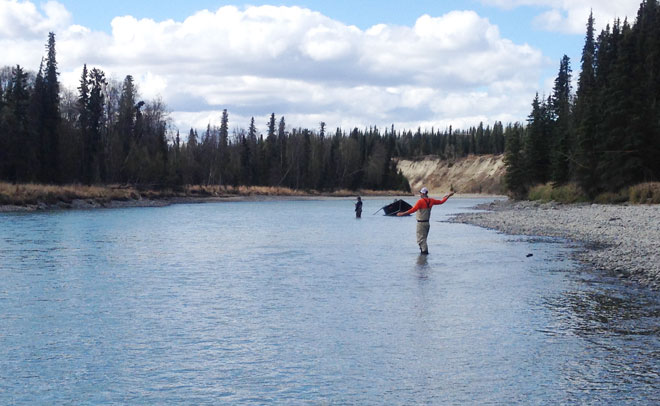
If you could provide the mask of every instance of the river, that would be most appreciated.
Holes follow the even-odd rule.
[[[219,404],[318,405],[613,404],[656,404],[660,402],[660,294],[606,276],[573,262],[570,252],[581,247],[558,239],[509,236],[472,226],[445,222],[448,217],[488,199],[455,198],[433,209],[428,256],[420,256],[415,240],[415,220],[371,214],[392,199],[367,198],[361,220],[354,217],[352,199],[233,202],[173,205],[168,207],[82,210],[0,214],[0,405],[215,405]]]

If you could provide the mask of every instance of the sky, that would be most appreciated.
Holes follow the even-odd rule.
[[[563,54],[570,56],[574,80],[578,77],[588,15],[593,10],[597,32],[618,17],[633,22],[641,0],[412,0],[400,1],[378,0],[295,0],[245,3],[238,1],[66,0],[54,1],[0,0],[0,67],[20,65],[35,72],[39,67],[49,32],[56,34],[57,61],[62,87],[76,92],[84,64],[103,70],[108,78],[121,83],[127,74],[133,76],[143,100],[161,99],[170,113],[172,130],[186,134],[190,128],[205,129],[208,124],[219,125],[222,109],[228,110],[231,128],[247,128],[252,116],[259,130],[265,132],[269,116],[284,117],[288,127],[318,128],[323,121],[328,129],[340,128],[394,127],[398,129],[464,128],[501,121],[506,124],[527,119],[535,93],[549,95]]]

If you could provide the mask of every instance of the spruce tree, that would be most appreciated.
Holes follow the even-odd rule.
[[[514,198],[519,199],[524,198],[526,194],[526,183],[527,185],[525,159],[523,151],[523,140],[524,130],[517,124],[511,126],[510,124],[505,131],[505,155],[504,160],[506,167],[505,181],[508,189],[512,194]]]
[[[504,128],[502,123],[503,122],[499,121],[494,124],[492,133],[493,137],[494,149],[493,154],[503,154],[505,146],[504,132]],[[442,137],[441,140],[443,140],[447,137]]]
[[[218,183],[221,185],[225,183],[224,179],[226,175],[227,168],[229,156],[228,150],[229,146],[229,138],[228,125],[229,119],[227,109],[224,109],[222,113],[221,122],[219,133],[219,143],[218,147],[219,161],[219,172]]]
[[[635,38],[630,26],[626,20],[622,25],[617,21],[613,28],[611,42],[614,51],[612,68],[607,80],[604,90],[603,108],[604,110],[603,127],[604,138],[603,143],[603,154],[598,166],[598,172],[601,178],[600,182],[608,191],[615,192],[642,179],[643,173],[642,148],[640,128],[641,121],[645,119],[642,115],[644,110],[640,96],[640,87],[631,71],[639,61],[639,57],[634,46]]]
[[[565,54],[560,63],[560,67],[558,75],[555,81],[551,103],[551,108],[554,116],[552,154],[551,155],[551,179],[556,184],[562,184],[568,182],[570,174],[572,143],[571,108],[571,76],[570,59]]]
[[[80,179],[84,179],[87,183],[92,181],[88,178],[91,171],[91,155],[89,143],[90,121],[88,105],[89,107],[89,91],[88,72],[86,64],[84,64],[79,86],[78,88],[79,94],[77,102],[78,114],[78,127],[80,132],[82,148],[81,155]]]
[[[26,144],[26,148],[31,151],[31,155],[34,160],[26,163],[33,175],[31,180],[45,183],[49,182],[45,173],[49,154],[46,132],[46,126],[44,110],[45,90],[44,78],[43,74],[44,68],[44,59],[42,59],[30,93],[30,100],[28,114],[29,118],[28,131],[29,135],[22,141]]]
[[[267,159],[266,167],[268,172],[268,176],[267,180],[269,185],[277,185],[280,179],[281,173],[279,146],[277,135],[276,121],[275,114],[272,113],[267,124],[268,130],[266,140],[266,161]]]
[[[119,101],[119,107],[117,123],[117,132],[121,141],[123,158],[120,160],[124,161],[128,155],[131,148],[131,144],[135,141],[135,131],[137,107],[137,100],[138,96],[132,75],[127,75],[123,82],[122,89]]]
[[[5,98],[5,94],[2,81],[0,81],[0,179],[4,179],[4,166],[8,159],[7,154],[7,150],[8,146],[7,141],[8,130],[6,124]]]
[[[41,154],[40,160],[42,164],[40,179],[47,182],[60,182],[61,178],[60,169],[59,142],[59,128],[61,119],[59,107],[60,103],[60,91],[58,77],[55,44],[55,34],[51,31],[48,38],[46,63],[43,78],[43,97],[41,114],[42,114],[43,133],[41,141],[42,145],[40,150]]]
[[[612,79],[614,75],[614,64],[617,58],[620,36],[620,23],[616,19],[612,26],[608,25],[601,31],[596,40],[595,69],[595,92],[592,110],[595,116],[597,138],[594,140],[594,145],[597,181],[592,183],[590,194],[605,190],[608,184],[607,177],[602,174],[604,161],[608,152],[610,141],[609,135],[610,131],[610,121],[615,119],[612,115]]]
[[[596,84],[596,45],[594,35],[594,22],[593,13],[590,13],[587,25],[587,32],[581,58],[581,70],[578,81],[578,89],[576,95],[575,114],[574,118],[576,130],[575,153],[575,177],[578,183],[588,196],[594,197],[599,190],[597,166],[601,156],[598,147],[599,143],[598,136],[598,125],[599,119],[596,104],[597,89]]]
[[[251,173],[251,165],[250,167],[251,156],[250,145],[246,136],[244,130],[238,133],[239,148],[240,166],[240,173],[239,182],[244,185],[251,185],[252,180]]]
[[[657,0],[647,0],[641,3],[633,31],[635,35],[635,46],[640,58],[639,64],[633,72],[637,84],[640,88],[639,96],[642,100],[640,104],[640,113],[644,118],[638,123],[637,127],[640,131],[641,143],[643,147],[641,154],[643,165],[642,181],[660,180],[660,124],[660,103],[658,99],[660,95],[660,6]]]
[[[197,134],[196,132],[192,127],[189,132],[187,143],[188,147],[192,148],[196,148],[198,143],[197,140]]]
[[[246,171],[249,185],[257,185],[259,176],[257,141],[257,132],[254,117],[251,118],[246,141],[248,145],[247,151],[246,167]]]
[[[189,177],[188,182],[192,184],[202,184],[202,176],[201,169],[199,165],[199,151],[198,135],[196,131],[192,127],[189,132],[187,141],[186,146],[186,160],[189,165]]]
[[[30,132],[30,90],[28,86],[28,74],[18,64],[12,71],[12,76],[6,94],[6,102],[4,118],[4,123],[7,129],[6,141],[7,145],[6,155],[8,159],[4,163],[4,177],[13,182],[23,182],[32,181],[37,178],[40,166],[36,158],[37,151]]]
[[[528,118],[528,124],[526,133],[522,147],[525,153],[524,155],[526,161],[524,165],[527,171],[527,178],[530,183],[544,183],[548,181],[550,170],[550,159],[547,118],[546,113],[547,107],[541,102],[537,93],[532,103],[532,111]]]
[[[280,186],[285,180],[285,178],[289,172],[289,168],[286,161],[287,148],[287,144],[286,123],[283,115],[278,122],[278,127],[277,138],[279,157],[279,172],[280,176],[275,185]]]
[[[89,86],[89,97],[87,107],[89,123],[86,146],[88,157],[85,179],[87,183],[102,182],[106,181],[105,173],[105,125],[104,114],[105,98],[104,91],[107,84],[104,72],[94,67],[89,74],[88,82]]]

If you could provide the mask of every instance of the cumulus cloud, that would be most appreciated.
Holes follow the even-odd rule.
[[[43,4],[40,12],[33,3],[14,0],[2,0],[0,3],[0,39],[13,38],[34,39],[42,37],[50,31],[61,29],[67,26],[70,22],[71,16],[64,6],[55,1],[49,1]]]
[[[25,66],[34,65],[34,60],[39,61],[43,53],[44,45],[48,32],[66,29],[70,24],[71,16],[64,6],[54,1],[49,1],[43,4],[40,11],[33,3],[15,0],[0,0],[0,59],[3,65],[12,65],[19,64]]]
[[[399,128],[465,126],[502,119],[519,120],[526,118],[545,60],[538,49],[503,38],[497,26],[473,11],[453,11],[441,16],[421,15],[412,26],[379,24],[364,30],[348,25],[307,8],[266,6],[241,8],[226,5],[214,11],[202,10],[180,21],[157,21],[126,16],[113,18],[110,33],[96,32],[79,25],[71,25],[71,15],[57,2],[46,3],[40,10],[30,1],[0,1],[0,21],[12,18],[22,21],[22,29],[1,31],[0,40],[6,50],[4,64],[18,63],[36,68],[42,55],[47,31],[56,30],[59,68],[64,85],[72,89],[77,87],[83,62],[102,69],[110,76],[120,80],[129,73],[134,76],[145,98],[161,97],[171,108],[175,124],[184,132],[191,126],[203,129],[209,122],[218,123],[222,109],[227,108],[233,125],[246,126],[251,115],[265,126],[269,113],[285,116],[289,125],[313,127],[323,120],[330,128],[341,126],[345,128],[370,126],[389,127],[392,123]],[[29,45],[35,53],[21,59],[17,55]],[[42,31],[29,31],[35,21],[43,26]]]
[[[485,4],[508,9],[524,6],[530,6],[546,10],[536,16],[534,23],[538,28],[549,31],[573,34],[584,34],[587,20],[590,12],[593,11],[597,28],[601,29],[610,24],[617,18],[623,19],[627,17],[632,23],[640,4],[641,0],[480,0]]]

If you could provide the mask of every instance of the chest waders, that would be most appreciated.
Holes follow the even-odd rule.
[[[419,209],[416,214],[417,222],[417,227],[416,232],[417,238],[417,242],[420,248],[421,254],[428,254],[428,250],[427,239],[430,228],[430,223],[431,207],[429,199],[422,198],[428,207]]]

